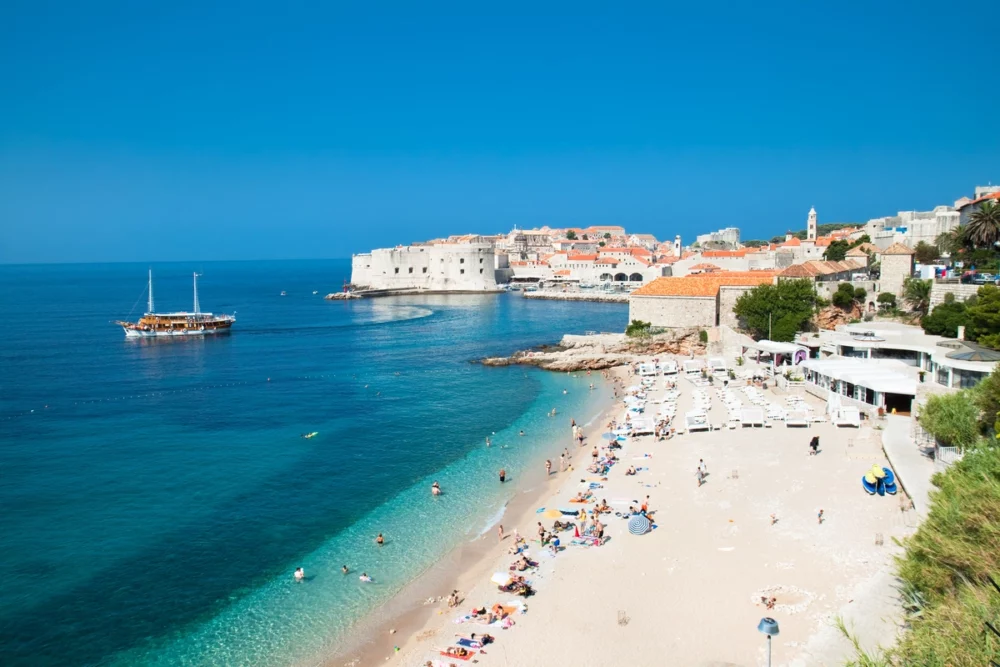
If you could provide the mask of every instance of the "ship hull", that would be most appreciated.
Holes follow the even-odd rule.
[[[195,329],[167,330],[162,330],[152,331],[132,329],[127,327],[123,327],[125,332],[126,338],[188,337],[225,334],[230,332],[230,327],[199,330]]]

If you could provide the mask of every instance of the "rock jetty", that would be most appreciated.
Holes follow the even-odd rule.
[[[531,365],[548,370],[564,371],[600,370],[632,363],[655,355],[704,355],[706,346],[699,341],[699,329],[673,329],[669,333],[633,338],[620,334],[565,335],[558,345],[531,350],[519,351],[508,357],[497,357],[482,359],[481,363],[488,366]]]

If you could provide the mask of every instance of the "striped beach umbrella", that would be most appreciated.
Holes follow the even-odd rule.
[[[628,529],[631,534],[637,535],[641,535],[649,532],[651,524],[648,518],[642,515],[635,515],[629,520]]]

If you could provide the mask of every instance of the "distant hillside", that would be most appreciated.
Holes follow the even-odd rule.
[[[849,227],[863,227],[865,223],[847,222],[836,222],[817,225],[817,236],[823,236],[833,231]],[[803,229],[791,233],[795,237],[802,240],[807,239],[807,230]],[[785,241],[785,235],[772,237],[771,243],[779,243]]]

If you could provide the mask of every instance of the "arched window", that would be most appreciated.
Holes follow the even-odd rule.
[[[628,275],[624,273],[619,273],[615,274],[614,279],[617,282],[627,282],[628,280]]]
[[[629,280],[632,282],[642,282],[643,280],[643,276],[639,273],[633,273],[629,276]]]

